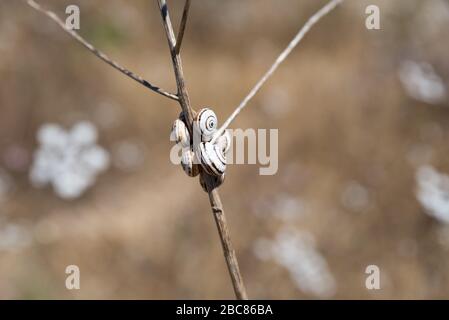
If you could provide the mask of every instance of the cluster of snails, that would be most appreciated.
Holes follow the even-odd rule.
[[[230,147],[231,143],[231,135],[226,130],[213,144],[211,141],[217,129],[218,122],[217,117],[213,110],[206,108],[202,108],[195,116],[193,123],[193,133],[194,137],[191,136],[187,127],[183,113],[180,114],[179,118],[174,121],[170,136],[170,140],[181,146],[182,150],[181,164],[183,169],[188,176],[193,177],[197,176],[200,172],[200,166],[213,180],[214,185],[218,186],[224,181],[226,166],[226,154]],[[204,190],[207,192],[204,180],[201,177],[200,182]]]

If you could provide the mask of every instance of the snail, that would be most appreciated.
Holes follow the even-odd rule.
[[[170,140],[176,142],[174,143],[179,144],[184,148],[188,148],[190,145],[190,135],[184,122],[180,119],[176,119],[173,124],[172,129],[170,136]]]
[[[183,169],[188,176],[193,177],[197,176],[200,172],[198,164],[194,163],[194,152],[189,149],[187,150],[183,150],[181,160],[181,165]]]
[[[194,120],[194,129],[199,131],[201,140],[203,142],[209,142],[212,138],[213,135],[217,129],[218,122],[217,117],[214,111],[208,108],[204,108],[199,111]]]
[[[226,167],[226,160],[225,155],[221,147],[217,144],[213,144],[209,142],[201,142],[198,148],[197,156],[205,172],[211,175],[219,176],[225,173]]]
[[[218,138],[217,142],[214,145],[210,142],[201,142],[198,148],[197,156],[198,160],[201,164],[205,172],[211,175],[215,176],[219,176],[225,173],[226,167],[226,154],[230,147],[231,141],[231,136],[227,130],[223,135]]]
[[[218,138],[216,143],[212,144],[210,141],[217,130],[218,120],[216,114],[210,108],[205,108],[200,110],[195,118],[194,122],[196,130],[199,130],[201,141],[195,150],[197,150],[196,155],[198,160],[206,173],[215,176],[220,176],[224,174],[226,169],[226,160],[225,153],[229,150],[231,142],[230,134],[226,131],[223,135]]]
[[[229,150],[231,142],[231,135],[226,131],[219,137],[215,143],[210,142],[214,134],[217,130],[218,120],[214,111],[208,108],[203,108],[196,114],[193,124],[194,137],[193,142],[196,143],[195,138],[199,137],[199,144],[191,146],[191,138],[182,113],[180,114],[179,119],[175,120],[173,124],[171,133],[170,140],[174,141],[182,147],[181,166],[188,176],[193,177],[197,176],[200,171],[200,164],[206,174],[211,175],[212,182],[214,186],[218,186],[223,183],[226,169],[226,158],[225,154]],[[201,176],[200,182],[204,190],[207,191],[205,182]]]
[[[181,146],[182,150],[181,165],[186,174],[191,177],[196,177],[199,173],[199,165],[194,162],[194,154],[191,147],[190,142],[190,135],[184,120],[182,111],[179,118],[174,121],[171,132],[170,136],[170,140]]]

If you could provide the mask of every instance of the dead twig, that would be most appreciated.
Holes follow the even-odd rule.
[[[151,90],[157,93],[173,100],[178,101],[178,97],[176,94],[170,93],[152,84],[138,75],[124,67],[112,60],[105,54],[96,48],[82,37],[75,31],[67,27],[65,23],[53,12],[44,8],[33,0],[26,0],[28,4],[34,9],[44,14],[54,21],[65,31],[95,55],[102,60],[117,70]]]
[[[191,0],[186,0],[181,21],[180,26],[178,33],[176,47],[176,53],[179,54],[180,52],[182,42],[185,31],[188,16],[191,2]]]
[[[233,285],[236,298],[240,300],[246,300],[248,299],[246,291],[239,268],[237,257],[234,249],[233,248],[225,215],[219,194],[217,189],[213,189],[208,181],[207,185],[210,203],[215,220],[219,233],[224,254],[229,272],[231,276],[231,280]]]
[[[165,0],[158,0],[158,2],[167,39],[175,75],[178,90],[178,94],[179,102],[186,118],[188,127],[190,132],[192,133],[192,127],[194,115],[194,110],[190,106],[190,102],[189,97],[185,83],[181,59],[180,54],[176,52],[176,40],[171,21],[169,14],[167,5]]]
[[[222,245],[225,258],[231,278],[235,294],[238,299],[247,299],[246,289],[243,283],[236,255],[232,245],[222,203],[217,189],[214,188],[209,176],[202,172],[206,182],[210,203],[214,216]],[[178,90],[179,102],[183,111],[186,116],[187,124],[192,133],[192,128],[194,111],[191,107],[182,69],[182,63],[179,53],[176,49],[176,40],[171,22],[168,8],[165,0],[158,0],[159,7],[161,12],[163,23],[167,38],[174,69]],[[187,12],[183,20],[187,21]]]

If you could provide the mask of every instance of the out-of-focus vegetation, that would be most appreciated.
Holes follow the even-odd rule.
[[[226,182],[221,188],[222,198],[250,298],[365,298],[446,298],[449,293],[449,237],[447,197],[449,193],[444,174],[449,172],[449,104],[447,94],[435,99],[435,85],[447,92],[449,77],[448,43],[449,5],[444,0],[347,1],[316,26],[233,124],[234,128],[279,128],[279,172],[273,176],[260,176],[256,165],[229,165]],[[94,57],[44,16],[30,9],[23,1],[4,0],[0,2],[0,194],[0,298],[233,298],[233,293],[207,197],[196,179],[190,179],[169,161],[171,123],[179,115],[179,106],[133,82]],[[325,1],[297,0],[194,0],[182,50],[187,84],[194,107],[213,106],[220,119],[226,118],[303,24]],[[64,17],[66,5],[77,4],[81,10],[81,34],[118,61],[163,88],[175,91],[174,77],[157,5],[154,1],[96,0],[40,1]],[[51,122],[68,130],[81,121],[93,122],[98,132],[97,143],[109,153],[109,169],[96,177],[95,184],[76,200],[63,200],[50,186],[38,188],[29,181],[34,152],[38,147],[38,130]],[[381,31],[365,29],[365,7],[373,3],[381,8]],[[381,290],[365,289],[365,267],[375,263],[381,270]],[[74,264],[81,269],[81,289],[70,291],[65,288],[65,267]],[[169,1],[174,21],[178,21],[182,11],[182,1]]]

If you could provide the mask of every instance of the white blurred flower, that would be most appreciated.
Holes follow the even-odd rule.
[[[73,199],[79,197],[88,188],[94,184],[97,174],[107,169],[109,165],[109,153],[104,149],[96,144],[97,138],[97,131],[94,125],[86,121],[76,123],[71,130],[67,131],[56,124],[44,124],[38,131],[37,137],[40,144],[39,149],[34,152],[34,161],[30,173],[30,180],[35,187],[42,187],[48,184],[52,185],[55,191],[61,198],[68,199]]]
[[[441,222],[445,223],[449,223],[449,176],[438,172],[432,166],[421,166],[416,173],[417,186],[417,199],[424,208],[426,213]]]
[[[272,241],[265,239],[259,239],[256,243],[254,249],[256,256],[262,260],[272,259],[287,269],[294,281],[297,287],[304,292],[322,298],[326,298],[334,295],[336,290],[336,285],[334,277],[330,272],[325,258],[316,250],[313,237],[309,234],[305,234],[289,229],[284,229],[277,233],[276,239]]]
[[[411,97],[419,101],[431,104],[437,104],[445,101],[447,94],[445,86],[442,80],[431,65],[425,62],[419,63],[408,60],[401,63],[399,70],[399,75],[402,85],[409,95]]]

